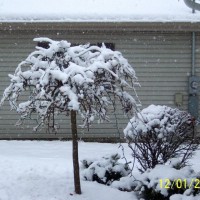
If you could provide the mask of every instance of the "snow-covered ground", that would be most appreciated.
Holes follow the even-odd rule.
[[[51,141],[0,141],[0,200],[74,200],[108,200],[112,199],[119,200],[123,199],[130,200],[136,200],[134,193],[122,192],[116,189],[93,182],[81,181],[83,195],[74,195],[72,158],[72,146],[71,142]],[[87,158],[99,158],[107,154],[117,152],[122,153],[117,144],[88,143],[80,142],[79,144],[80,160]],[[131,159],[130,152],[126,149],[127,158]]]
[[[130,200],[136,200],[135,194],[132,192],[121,192],[116,189],[93,182],[81,181],[83,195],[74,195],[72,158],[72,153],[71,142],[53,141],[0,141],[0,200],[108,200],[112,199],[119,200],[123,199]],[[119,144],[91,143],[79,142],[79,152],[80,160],[87,158],[99,158],[107,154],[118,152],[122,154]],[[200,168],[200,152],[198,151],[192,160],[191,163],[194,169],[198,171]],[[128,160],[131,160],[131,153],[126,144],[123,144],[126,156]]]

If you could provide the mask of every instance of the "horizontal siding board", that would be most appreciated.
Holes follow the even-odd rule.
[[[40,37],[45,36],[57,40],[65,39],[72,43],[79,43],[83,44],[89,42],[92,44],[99,42],[111,42],[115,43],[116,50],[122,51],[122,53],[134,67],[136,71],[136,74],[141,85],[141,88],[137,88],[138,95],[144,108],[150,104],[163,104],[175,107],[174,100],[174,94],[180,92],[183,94],[183,104],[182,109],[187,109],[188,97],[187,91],[188,89],[188,78],[191,72],[191,33],[159,32],[119,32],[117,33],[112,31],[108,32],[100,31],[65,31],[61,30],[43,31],[21,31],[0,31],[0,80],[1,78],[0,93],[2,94],[5,87],[9,85],[9,80],[8,73],[13,74],[17,65],[28,56],[28,54],[34,50],[36,43],[31,40],[36,37]],[[26,125],[25,129],[17,128],[14,125],[19,117],[17,114],[10,114],[8,102],[0,111],[0,134],[32,134],[31,125]],[[116,127],[115,117],[111,115],[111,123],[96,124],[92,125],[89,133],[84,129],[84,133],[91,135],[115,136],[119,134]],[[120,130],[120,134],[122,134],[124,128],[129,119],[122,113],[120,106],[117,105],[117,111],[118,125]],[[60,127],[59,132],[62,133],[70,134],[70,119],[64,116],[60,122]],[[45,130],[43,130],[39,133],[45,135]],[[197,56],[197,62],[199,62],[200,58]],[[78,124],[82,124],[80,118]]]

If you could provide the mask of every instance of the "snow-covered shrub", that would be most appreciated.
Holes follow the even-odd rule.
[[[126,191],[130,192],[136,190],[134,189],[138,186],[138,182],[135,178],[135,176],[128,176],[120,178],[120,180],[113,181],[111,185],[111,187],[116,188],[122,191]]]
[[[175,194],[171,196],[169,200],[199,200],[200,198],[199,194],[198,196],[189,195],[189,196],[185,194]]]
[[[182,196],[186,196],[191,197],[191,200],[193,196],[198,196],[200,200],[200,190],[196,187],[197,185],[197,180],[199,181],[200,176],[199,172],[198,174],[193,171],[190,166],[186,166],[180,169],[175,169],[177,168],[172,165],[156,165],[154,169],[149,169],[144,172],[144,173],[137,177],[138,180],[135,183],[135,191],[139,191],[139,195],[146,200],[169,200],[173,199],[173,195],[178,194]]]
[[[158,164],[163,164],[168,162],[170,158],[175,158],[180,157],[181,159],[180,164],[175,167],[180,168],[185,166],[188,160],[192,155],[194,151],[198,148],[198,140],[196,140],[195,124],[195,120],[191,115],[184,111],[180,111],[179,109],[166,106],[160,106],[150,105],[150,106],[142,110],[138,115],[133,117],[128,124],[124,131],[125,136],[128,142],[129,146],[132,150],[133,155],[138,161],[140,165],[138,169],[142,172],[146,171],[149,168],[154,168]]]
[[[192,198],[190,200],[196,199],[197,196],[200,200],[200,189],[199,191],[200,183],[200,174],[193,171],[191,167],[187,166],[180,169],[176,169],[177,163],[180,161],[177,159],[172,159],[172,161],[165,165],[157,165],[152,169],[146,170],[143,174],[134,173],[133,176],[122,177],[121,179],[112,183],[111,186],[120,190],[127,191],[135,191],[140,199],[149,200],[175,200],[175,196],[177,196],[178,200],[184,200],[180,197],[187,197],[186,199]]]
[[[107,156],[105,156],[98,160],[94,160],[86,159],[82,161],[82,168],[83,168],[82,172],[82,176],[84,180],[91,181],[96,181],[99,183],[103,184],[110,185],[113,181],[118,180],[122,177],[124,177],[131,173],[131,169],[130,169],[128,164],[124,164],[119,162],[120,156],[118,153]]]

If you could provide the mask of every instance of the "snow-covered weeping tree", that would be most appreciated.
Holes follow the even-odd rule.
[[[124,89],[130,88],[134,91],[134,87],[137,82],[134,70],[120,52],[107,49],[103,43],[102,47],[86,45],[71,46],[70,42],[64,41],[54,41],[48,38],[37,38],[33,41],[48,43],[48,48],[36,47],[35,51],[28,56],[25,61],[21,62],[16,69],[14,75],[9,75],[11,84],[5,90],[0,105],[2,105],[5,100],[9,100],[11,108],[17,111],[22,116],[17,124],[22,124],[25,119],[30,118],[36,115],[38,124],[34,129],[36,130],[41,126],[46,125],[57,131],[57,126],[55,120],[55,115],[62,113],[71,114],[71,125],[73,144],[73,155],[75,192],[79,194],[81,193],[79,174],[78,151],[77,135],[76,114],[80,114],[83,120],[83,127],[89,127],[92,121],[96,119],[103,121],[108,119],[107,113],[109,105],[117,99],[119,100],[125,113],[130,112],[133,116],[137,108],[136,100]],[[30,94],[25,102],[21,96],[28,90]]]

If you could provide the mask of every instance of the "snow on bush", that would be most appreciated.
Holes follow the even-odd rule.
[[[23,123],[24,119],[33,117],[33,113],[37,114],[36,120],[39,124],[35,128],[36,131],[40,125],[47,124],[51,121],[51,127],[56,130],[55,116],[62,112],[67,114],[71,110],[78,111],[84,121],[83,126],[89,126],[96,116],[101,121],[108,120],[107,111],[107,106],[111,104],[111,94],[114,95],[114,100],[119,99],[123,108],[124,112],[129,112],[134,113],[137,106],[134,98],[125,91],[125,86],[134,89],[134,85],[138,84],[134,69],[130,65],[120,52],[107,49],[103,43],[102,47],[86,45],[82,45],[72,46],[68,41],[54,41],[48,38],[37,38],[33,41],[49,43],[47,48],[37,47],[35,51],[30,54],[25,60],[19,64],[15,71],[14,75],[9,74],[11,83],[5,90],[0,105],[8,98],[11,108],[17,111],[22,116],[18,124]],[[20,97],[28,93],[24,91],[28,91],[30,95],[26,100]]]
[[[169,134],[174,133],[177,129],[181,131],[178,132],[180,136],[181,132],[182,133],[181,127],[182,129],[185,127],[179,126],[183,124],[180,121],[180,117],[184,118],[185,126],[191,122],[192,118],[188,113],[187,113],[176,108],[172,108],[167,106],[153,105],[151,105],[139,112],[136,118],[135,116],[129,121],[128,126],[124,129],[125,137],[130,138],[129,140],[133,139],[141,134],[143,135],[147,135],[151,130],[157,133],[157,138],[164,140],[168,137]]]
[[[111,155],[102,157],[101,159],[97,160],[86,159],[82,161],[82,173],[81,173],[84,180],[91,181],[96,181],[99,183],[109,185],[115,180],[119,180],[122,177],[124,177],[128,175],[131,171],[128,164],[125,164],[118,162],[120,158],[120,155],[118,154],[113,154]]]
[[[198,195],[200,199],[199,190],[200,189],[195,188],[196,184],[195,180],[199,180],[200,176],[200,174],[195,173],[191,168],[192,167],[187,166],[180,169],[176,169],[176,166],[170,165],[156,165],[154,169],[149,169],[146,171],[139,177],[137,182],[138,184],[135,189],[135,191],[140,191],[139,194],[145,199],[152,200],[156,199],[158,200],[160,199],[165,200],[174,199],[172,198],[174,194],[181,194],[183,198],[183,196],[190,196],[192,200],[192,197]]]
[[[188,160],[192,155],[194,151],[198,148],[198,140],[195,139],[196,135],[195,130],[195,121],[193,117],[189,114],[176,108],[172,108],[167,106],[151,105],[144,109],[139,113],[131,119],[124,131],[125,136],[133,153],[133,155],[138,161],[140,165],[139,168],[141,172],[145,171],[149,168],[154,168],[158,164],[163,164],[169,161],[169,159],[174,158],[180,157],[181,159],[179,168],[185,166]]]
[[[130,177],[123,177],[118,181],[114,181],[111,186],[119,189],[125,191],[133,191],[137,192],[139,197],[148,200],[177,200],[190,199],[191,200],[196,199],[197,195],[200,200],[199,182],[200,174],[193,171],[191,167],[187,166],[177,170],[177,163],[180,161],[177,159],[172,159],[170,164],[162,165],[157,165],[152,169],[147,169],[144,173],[140,174],[135,174]]]
[[[122,191],[134,191],[138,184],[138,182],[135,178],[135,176],[128,176],[120,178],[120,180],[113,181],[111,185],[111,187],[116,188]]]
[[[199,194],[198,196],[189,195],[191,196],[189,196],[182,194],[175,194],[171,196],[170,199],[171,200],[199,200],[200,198]]]

